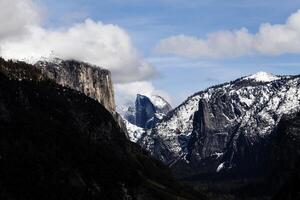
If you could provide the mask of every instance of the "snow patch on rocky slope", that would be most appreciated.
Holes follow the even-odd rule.
[[[218,153],[225,154],[225,147],[230,145],[234,152],[238,150],[238,138],[242,135],[246,137],[250,145],[254,144],[261,139],[269,135],[276,126],[282,115],[298,111],[300,108],[300,80],[299,76],[277,76],[263,72],[259,73],[227,83],[209,88],[190,97],[186,101],[169,113],[150,131],[137,142],[141,145],[155,156],[168,164],[181,159],[186,160],[186,155],[193,151],[199,160],[209,157]],[[199,108],[200,101],[203,106],[205,119],[203,123],[204,130],[195,130],[194,126],[195,122],[194,117]],[[198,137],[197,141],[202,145],[196,150],[191,148],[189,145],[194,142],[192,136],[195,132],[204,131]]]
[[[276,76],[270,73],[264,72],[260,71],[262,72],[258,72],[254,74],[244,78],[244,80],[254,80],[258,82],[269,82],[277,80],[281,79],[280,78],[279,76]]]

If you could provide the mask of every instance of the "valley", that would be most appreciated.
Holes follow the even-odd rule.
[[[59,194],[63,192],[66,199],[123,199],[175,199],[179,197],[186,199],[204,199],[213,200],[224,199],[237,200],[241,199],[250,200],[281,199],[281,195],[290,194],[285,199],[294,199],[299,194],[295,188],[299,180],[299,156],[300,76],[278,76],[263,72],[248,76],[195,93],[174,109],[162,96],[148,96],[137,94],[135,102],[115,108],[114,91],[109,71],[79,61],[71,60],[40,61],[35,65],[1,59],[0,68],[1,77],[0,109],[2,178],[1,198],[6,199],[17,196],[34,199],[57,199]],[[31,185],[24,184],[23,180],[31,181]],[[52,184],[60,182],[59,189]],[[15,183],[11,180],[21,180]],[[49,174],[49,170],[56,173]]]

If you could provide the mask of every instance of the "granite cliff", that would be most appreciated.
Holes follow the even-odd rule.
[[[47,77],[40,69],[22,62],[6,61],[0,58],[0,199],[7,200],[15,199],[24,200],[46,200],[69,199],[77,200],[84,199],[88,200],[103,199],[150,199],[203,199],[199,193],[196,198],[194,192],[184,187],[173,179],[168,169],[158,161],[152,158],[136,144],[130,142],[108,111],[98,102],[77,91],[60,85]]]
[[[40,69],[45,76],[59,84],[81,92],[90,97],[96,100],[104,106],[108,110],[114,114],[116,105],[115,105],[113,85],[110,71],[90,64],[73,60],[66,60],[54,59],[50,61],[40,61],[35,64],[36,67]]]

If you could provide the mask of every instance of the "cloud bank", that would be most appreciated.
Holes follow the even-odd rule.
[[[120,104],[124,104],[127,102],[126,101],[134,99],[138,93],[139,94],[146,95],[146,96],[157,95],[161,96],[166,99],[169,103],[172,103],[172,98],[166,92],[161,90],[157,90],[151,82],[145,81],[141,81],[137,82],[134,82],[122,84],[117,84],[115,85],[115,89],[118,91],[117,100]]]
[[[114,81],[120,83],[145,80],[153,77],[156,73],[155,69],[140,56],[137,50],[133,45],[129,35],[123,29],[116,25],[110,24],[104,24],[99,21],[94,21],[91,19],[87,19],[83,22],[75,24],[70,27],[59,27],[55,29],[47,29],[41,25],[42,18],[40,10],[32,0],[0,0],[0,7],[3,8],[0,14],[0,56],[9,59],[25,60],[30,62],[34,62],[44,57],[57,57],[65,59],[75,59],[91,63],[109,69],[112,73]]]
[[[265,23],[261,25],[257,33],[254,34],[249,32],[245,27],[238,30],[230,31],[221,31],[208,34],[206,38],[199,38],[191,36],[181,35],[174,36],[161,40],[156,47],[155,51],[161,54],[166,54],[180,56],[190,58],[208,58],[213,59],[238,57],[243,56],[259,54],[262,55],[274,56],[284,54],[300,54],[300,10],[291,15],[284,24],[275,24]]]
[[[35,25],[39,24],[42,17],[40,12],[34,3],[30,0],[0,0],[0,6],[1,10],[0,15],[0,41],[4,38],[22,35],[28,31],[29,26]]]

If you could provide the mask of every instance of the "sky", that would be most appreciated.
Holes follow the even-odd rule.
[[[66,59],[78,59],[107,68],[112,72],[116,95],[118,105],[122,104],[128,100],[133,100],[137,93],[149,95],[157,94],[163,96],[175,106],[194,93],[213,85],[218,84],[261,71],[284,75],[300,74],[300,0],[292,0],[194,0],[90,0],[0,0],[0,7],[5,9],[0,14],[0,56],[34,62],[44,57],[60,57]]]

